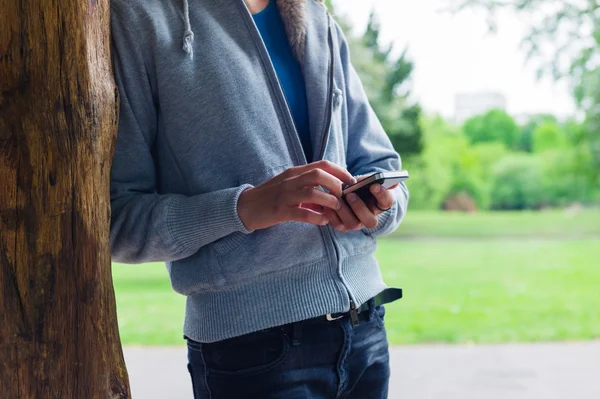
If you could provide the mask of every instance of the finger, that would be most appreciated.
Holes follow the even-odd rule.
[[[301,203],[299,206],[299,207],[315,211],[319,213],[323,213],[323,209],[327,209],[329,208],[325,208],[320,205],[308,203]]]
[[[296,189],[303,187],[315,187],[320,186],[328,190],[333,196],[340,198],[342,194],[342,182],[336,177],[321,169],[313,169],[299,176],[290,179],[287,181],[292,183]]]
[[[381,209],[387,210],[393,206],[394,200],[392,193],[383,187],[379,184],[374,184],[370,187],[370,191],[376,199],[377,203]]]
[[[336,164],[329,161],[323,160],[300,166],[291,168],[284,172],[285,178],[290,178],[296,176],[301,175],[307,172],[315,169],[319,169],[323,170],[339,179],[341,181],[346,184],[354,184],[356,180],[347,170]]]
[[[336,212],[334,210],[327,208],[323,208],[323,212],[329,221],[329,224],[335,229],[341,231],[346,231],[346,229],[343,223]]]
[[[346,201],[341,201],[341,207],[337,212],[338,216],[342,222],[346,230],[358,230],[363,227],[360,221],[356,216],[353,211],[346,203]]]
[[[377,208],[376,203],[375,201],[371,201],[367,204],[366,204],[369,209],[374,215],[378,215],[384,212],[382,212],[382,211]]]
[[[314,211],[309,209],[297,207],[290,207],[288,211],[286,216],[286,220],[307,223],[315,225],[327,225],[329,222],[325,214]]]
[[[354,193],[351,193],[346,196],[346,198],[349,204],[354,213],[359,220],[361,224],[370,229],[375,228],[378,223],[376,216],[358,196]]]
[[[287,199],[289,205],[293,205],[303,203],[313,204],[317,204],[322,206],[337,210],[341,205],[341,201],[336,197],[313,187],[304,187],[291,194]]]

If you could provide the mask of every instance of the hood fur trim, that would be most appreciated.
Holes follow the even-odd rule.
[[[314,1],[312,0],[276,0],[285,27],[286,33],[294,55],[303,66],[304,62],[304,59],[306,43],[306,12],[305,7],[307,1]],[[313,0],[319,3],[323,4],[323,0]]]

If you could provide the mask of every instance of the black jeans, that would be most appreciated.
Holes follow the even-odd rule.
[[[266,330],[210,344],[202,344],[188,339],[188,367],[192,380],[195,399],[305,399],[331,399],[335,398],[354,399],[376,399],[387,398],[388,384],[390,374],[388,344],[383,320],[385,311],[382,305],[359,314],[360,325],[353,328],[347,315],[337,321],[327,321],[323,318],[311,320]]]

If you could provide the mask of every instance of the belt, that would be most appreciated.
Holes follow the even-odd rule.
[[[354,327],[358,326],[359,324],[358,314],[370,310],[371,306],[376,307],[388,303],[390,303],[398,299],[402,298],[402,289],[398,288],[387,288],[376,296],[365,302],[358,307],[357,308],[353,300],[350,301],[350,309],[348,312],[336,313],[332,314],[328,313],[325,317],[327,321],[334,321],[342,318],[349,314]]]

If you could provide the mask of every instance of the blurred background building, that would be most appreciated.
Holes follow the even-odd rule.
[[[454,118],[457,123],[463,123],[468,119],[475,116],[483,114],[493,109],[497,109],[506,110],[507,106],[507,101],[505,95],[499,92],[493,92],[488,92],[459,93],[455,97],[455,105]]]

